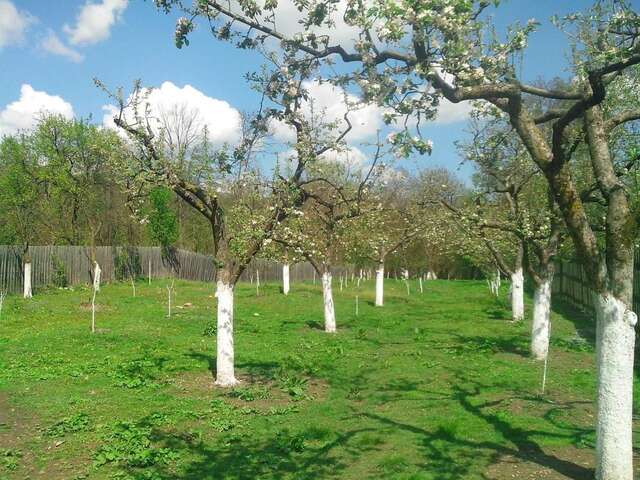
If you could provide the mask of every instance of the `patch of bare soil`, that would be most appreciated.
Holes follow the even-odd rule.
[[[519,479],[524,480],[588,480],[594,478],[594,468],[595,453],[592,448],[579,448],[571,446],[555,447],[539,447],[534,443],[527,444],[523,441],[515,453],[506,452],[498,455],[497,460],[485,471],[485,479],[492,480]],[[555,395],[549,394],[543,399],[534,396],[505,398],[494,402],[492,406],[486,409],[487,414],[497,410],[505,410],[516,415],[530,415],[548,418],[559,424],[566,422],[576,428],[592,429],[595,419],[595,406],[593,402],[566,396],[557,391]],[[634,464],[636,470],[635,477],[640,478],[640,455],[635,455]]]
[[[92,308],[92,306],[90,302],[81,302],[79,306],[79,310],[87,312],[91,312]],[[110,310],[110,307],[96,303],[95,308],[96,312],[99,312],[105,310]]]
[[[211,393],[215,388],[214,382],[215,380],[211,372],[182,372],[167,381],[177,390],[177,392],[182,395],[191,395],[205,393]]]
[[[222,396],[231,404],[237,406],[249,406],[259,409],[267,409],[271,407],[280,407],[293,403],[292,397],[280,388],[273,380],[251,375],[238,375],[239,384],[233,389],[225,389],[217,387],[214,383],[215,379],[211,372],[183,372],[169,381],[178,391],[182,395],[190,395],[212,394],[218,397]],[[305,394],[315,400],[321,400],[326,397],[328,386],[323,380],[312,378],[307,383]],[[247,400],[239,397],[239,394],[233,394],[243,389],[257,389],[267,392],[269,398],[260,398],[258,394],[253,400]]]
[[[47,462],[44,467],[40,466],[42,459],[47,457],[49,453],[59,448],[64,448],[64,440],[58,439],[52,439],[40,447],[35,447],[43,437],[36,417],[27,414],[13,407],[5,394],[0,393],[0,454],[0,478],[5,479],[45,478],[54,480],[71,478],[84,469],[84,460],[75,461],[68,459],[60,463],[53,461]]]
[[[489,467],[485,473],[486,480],[510,480],[514,479],[525,480],[587,480],[594,477],[593,466],[593,451],[589,449],[580,449],[573,447],[562,447],[560,448],[546,448],[539,451],[523,452],[516,456],[512,455],[503,455],[493,464]]]
[[[595,473],[594,468],[595,452],[591,449],[583,449],[572,447],[560,447],[556,448],[545,448],[539,451],[527,453],[521,453],[517,456],[511,455],[503,455],[486,470],[485,475],[486,480],[510,480],[514,479],[523,480],[588,480],[594,478]],[[639,478],[640,468],[638,464],[640,460],[640,455],[635,455],[634,461],[635,471],[634,477]]]
[[[24,451],[22,447],[30,437],[30,429],[34,427],[35,420],[20,413],[10,405],[8,397],[4,394],[0,392],[0,449],[7,454],[10,450],[14,454],[18,455],[15,462],[19,466],[29,463],[31,459],[30,452]],[[0,462],[0,472],[6,473],[6,465]]]

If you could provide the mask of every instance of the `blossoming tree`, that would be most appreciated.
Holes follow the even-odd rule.
[[[236,384],[233,324],[234,288],[243,272],[278,225],[301,208],[307,197],[301,186],[310,179],[304,174],[320,155],[340,145],[351,127],[347,117],[339,132],[334,125],[314,125],[301,114],[301,100],[305,95],[302,85],[308,71],[303,66],[296,69],[278,70],[253,76],[252,82],[263,94],[263,105],[270,101],[273,106],[243,119],[241,138],[235,146],[215,146],[209,141],[207,127],[202,125],[197,112],[187,110],[182,104],[154,116],[144,101],[149,92],[137,83],[127,99],[119,92],[111,96],[119,103],[114,123],[129,136],[132,147],[130,158],[120,166],[132,189],[137,195],[156,185],[167,185],[185,202],[206,218],[211,227],[216,272],[217,330],[216,385],[230,387]],[[270,175],[260,171],[257,161],[273,118],[292,126],[296,133],[294,164],[286,176],[277,171]]]
[[[611,133],[640,118],[640,110],[635,104],[618,104],[610,108],[611,93],[627,82],[640,64],[639,17],[628,0],[597,1],[587,12],[573,14],[556,22],[571,35],[573,76],[571,83],[563,88],[546,88],[522,82],[516,62],[538,24],[533,19],[525,25],[514,25],[502,36],[494,35],[493,22],[487,11],[501,2],[482,0],[389,1],[343,2],[328,0],[296,3],[304,30],[291,38],[278,29],[277,2],[224,2],[201,0],[186,10],[186,16],[178,22],[176,34],[178,46],[182,45],[198,17],[206,18],[218,38],[236,41],[243,47],[248,41],[266,43],[275,38],[283,50],[333,63],[337,58],[352,68],[326,71],[338,82],[357,84],[369,100],[390,106],[389,122],[397,115],[432,119],[442,98],[452,102],[483,101],[504,114],[545,178],[594,291],[597,314],[598,413],[597,417],[596,476],[601,480],[631,480],[633,476],[632,447],[632,389],[636,315],[632,310],[633,245],[637,225],[624,180],[630,169],[620,169]],[[587,146],[598,193],[605,204],[606,230],[602,244],[598,242],[576,184],[571,159],[579,143]],[[335,43],[330,35],[319,35],[313,27],[335,27],[338,21],[358,32],[354,42]],[[539,112],[529,108],[524,100],[529,97],[556,99],[558,104]],[[157,5],[166,9],[179,2],[175,0],[156,0]],[[407,145],[423,146],[407,135]],[[345,8],[339,19],[336,14],[339,8]]]

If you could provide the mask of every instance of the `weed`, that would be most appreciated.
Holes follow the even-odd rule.
[[[0,460],[3,467],[7,470],[11,471],[15,470],[18,466],[18,459],[22,457],[22,453],[18,450],[14,449],[0,449]]]
[[[240,417],[243,413],[241,411],[228,404],[223,399],[216,399],[211,401],[211,407],[210,412],[212,417],[209,421],[210,426],[215,430],[219,432],[225,432],[235,428],[241,425]]]
[[[115,385],[120,387],[129,388],[139,388],[145,386],[157,385],[157,377],[163,362],[161,359],[138,359],[121,363],[115,369],[110,376],[115,380]]]
[[[208,324],[207,324],[203,331],[202,335],[208,337],[215,337],[217,334],[217,325],[214,323],[210,323]]]
[[[306,392],[308,382],[307,379],[292,371],[282,367],[277,373],[276,377],[276,381],[278,385],[284,392],[288,394],[296,401],[308,399],[309,397]]]
[[[581,352],[594,352],[594,347],[584,338],[576,335],[570,338],[552,338],[550,343],[554,346],[560,347],[566,351]]]
[[[300,433],[296,434],[292,434],[286,429],[276,433],[275,442],[276,448],[285,452],[289,452],[291,451],[298,452],[302,452],[305,448],[305,436]]]
[[[235,388],[229,392],[229,396],[250,402],[260,399],[264,400],[270,398],[270,393],[267,387],[263,386],[254,386],[250,387],[239,387]]]
[[[67,417],[66,417],[55,423],[45,430],[45,435],[53,437],[61,437],[68,433],[74,433],[86,431],[90,428],[90,420],[88,415],[84,413],[80,413]]]
[[[102,444],[94,454],[94,464],[98,467],[108,464],[113,464],[123,467],[145,468],[160,464],[165,464],[176,461],[179,457],[178,453],[168,448],[160,448],[153,445],[151,436],[153,428],[132,422],[119,422],[110,427],[102,436]]]

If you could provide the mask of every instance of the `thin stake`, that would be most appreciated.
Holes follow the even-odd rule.
[[[133,290],[133,296],[135,299],[136,295],[136,290],[135,283],[132,275],[131,280],[131,282]]]
[[[422,295],[423,291],[422,277],[419,277],[419,284],[420,292]]]
[[[151,258],[149,258],[148,267],[148,282],[150,286],[151,284]]]
[[[544,396],[545,391],[548,366],[548,360],[550,352],[549,351],[549,346],[545,357],[543,369],[543,376],[542,381],[541,392]],[[551,324],[549,322],[548,331],[548,340],[547,345],[551,345],[550,344]]]
[[[171,300],[172,292],[174,285],[174,281],[172,278],[172,282],[171,285],[166,287],[168,292],[168,318],[171,318]]]
[[[256,271],[256,296],[259,296],[260,278],[259,274],[259,270],[257,268]]]
[[[409,283],[406,279],[405,281],[405,283],[407,290],[407,295],[410,295],[410,288]]]
[[[92,301],[92,317],[91,332],[95,334],[95,301],[97,290],[94,286],[93,290]]]
[[[357,317],[359,314],[359,299],[358,295],[356,295],[355,300],[355,313]]]

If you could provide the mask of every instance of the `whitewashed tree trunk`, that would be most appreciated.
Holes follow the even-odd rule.
[[[323,296],[324,304],[324,309],[325,331],[331,333],[336,332],[336,325],[334,304],[332,292],[332,276],[330,272],[323,272],[322,277]]]
[[[100,289],[101,273],[101,269],[100,265],[96,262],[94,262],[94,271],[93,286],[94,290],[99,291]]]
[[[32,298],[32,279],[31,266],[31,262],[25,262],[24,265],[23,294],[23,298]]]
[[[233,285],[218,281],[216,294],[217,300],[217,347],[216,370],[216,385],[223,387],[232,387],[238,383],[235,377],[234,368],[234,343],[233,322],[234,300],[234,289]]]
[[[283,291],[284,295],[288,295],[290,288],[290,268],[289,264],[283,264],[282,271],[283,287]]]
[[[633,480],[632,424],[633,370],[636,314],[629,310],[622,301],[610,294],[596,295],[595,301],[597,321],[596,346],[598,384],[597,399],[596,448],[597,452],[596,479],[601,480]]]
[[[0,291],[0,317],[1,317],[4,301],[6,297],[6,292],[4,291]]]
[[[511,275],[511,293],[512,315],[512,321],[521,321],[524,317],[524,277],[522,267],[518,267]]]
[[[534,295],[533,315],[531,337],[531,353],[534,359],[539,360],[545,360],[548,354],[550,333],[551,286],[552,282],[552,277],[544,278],[540,284],[536,286]]]
[[[375,299],[375,306],[383,306],[384,302],[384,262],[380,262],[376,271]]]

